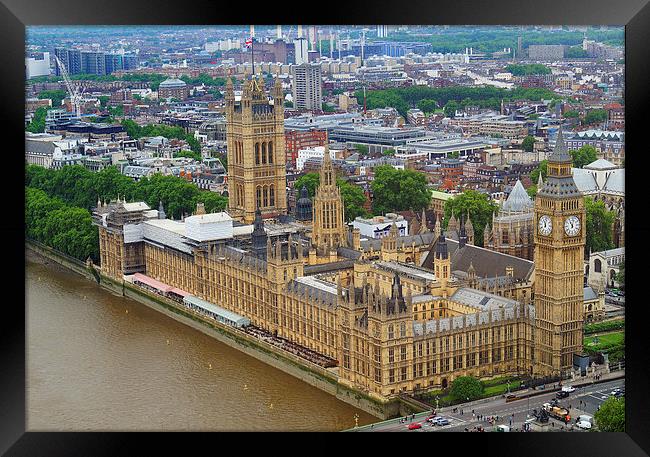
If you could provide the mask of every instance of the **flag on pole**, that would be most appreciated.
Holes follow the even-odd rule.
[[[246,39],[245,44],[247,48],[250,48],[252,46],[253,40],[251,36],[250,38]]]

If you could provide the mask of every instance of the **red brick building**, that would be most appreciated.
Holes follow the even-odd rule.
[[[299,150],[311,147],[323,146],[327,143],[328,139],[326,130],[312,129],[307,131],[291,130],[285,130],[285,147],[287,164],[290,163],[293,168],[295,168]]]

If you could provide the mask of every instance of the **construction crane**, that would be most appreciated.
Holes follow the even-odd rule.
[[[55,55],[55,58],[65,82],[70,99],[71,104],[73,111],[75,117],[80,118],[81,114],[81,101],[83,93],[85,90],[85,88],[80,91],[78,86],[73,84],[70,78],[67,70],[65,66],[58,56]]]
[[[295,26],[291,26],[289,30],[284,37],[284,39],[288,44],[290,41],[291,37],[294,27]]]

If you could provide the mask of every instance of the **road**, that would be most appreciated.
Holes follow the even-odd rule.
[[[350,431],[384,431],[439,432],[472,430],[476,426],[483,426],[487,432],[493,430],[496,425],[510,425],[510,419],[513,419],[511,428],[520,428],[527,418],[532,416],[533,409],[540,410],[543,403],[548,402],[556,396],[557,389],[544,394],[525,399],[513,401],[506,403],[504,398],[500,397],[488,402],[477,405],[465,407],[458,405],[458,413],[453,413],[449,407],[438,415],[448,418],[452,422],[445,426],[432,426],[424,421],[431,412],[416,414],[413,420],[409,420],[405,423],[401,423],[399,418],[358,428]],[[593,415],[596,410],[614,388],[624,388],[624,379],[617,379],[578,388],[566,398],[559,400],[560,406],[570,409],[571,418],[584,414]],[[485,420],[481,421],[472,416],[472,409],[475,414],[498,416],[498,421],[493,425],[489,425]],[[560,431],[565,428],[565,424],[552,418],[549,421],[551,429]],[[408,426],[413,422],[417,422],[422,425],[422,429],[409,430]],[[576,428],[575,431],[583,431]]]

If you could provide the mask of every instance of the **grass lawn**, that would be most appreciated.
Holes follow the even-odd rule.
[[[619,332],[607,333],[608,334],[598,335],[598,344],[592,344],[593,338],[594,340],[594,335],[591,335],[584,337],[584,346],[588,348],[597,349],[601,347],[610,347],[616,345],[622,345],[624,342],[624,338],[625,334],[623,330]]]
[[[498,395],[505,394],[508,390],[508,383],[503,383],[505,384],[500,384],[492,386],[486,387],[483,392],[482,396],[483,398]],[[514,381],[510,383],[510,392],[517,388],[521,385],[521,381]]]

